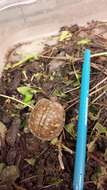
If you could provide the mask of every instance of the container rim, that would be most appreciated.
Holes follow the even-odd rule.
[[[39,0],[17,0],[19,1],[15,0],[10,0],[12,1],[5,0],[1,0],[0,3],[0,11],[2,11],[12,7],[15,7],[23,5],[27,5],[32,4],[37,2]]]

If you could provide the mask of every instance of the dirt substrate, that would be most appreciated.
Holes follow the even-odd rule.
[[[83,53],[86,48],[90,48],[93,56],[91,60],[91,70],[90,91],[89,106],[88,129],[87,156],[86,173],[85,177],[84,190],[107,190],[107,81],[107,57],[104,55],[100,55],[101,52],[107,52],[107,23],[97,22],[92,22],[85,27],[80,27],[76,25],[68,27],[62,27],[59,32],[58,36],[56,36],[58,42],[54,45],[46,45],[42,53],[38,57],[30,56],[20,60],[20,57],[17,53],[17,47],[8,53],[7,58],[7,62],[4,71],[0,80],[0,94],[9,96],[10,97],[3,97],[0,95],[0,122],[1,120],[0,129],[0,190],[40,190],[44,189],[49,190],[70,190],[72,186],[72,182],[74,163],[75,146],[76,138],[76,132],[78,116],[79,100],[82,62]],[[52,96],[57,96],[59,102],[64,106],[66,114],[66,120],[64,129],[60,139],[56,142],[42,142],[32,135],[27,128],[27,123],[31,109],[29,106],[23,105],[14,100],[11,99],[12,97],[22,101],[28,104],[32,107],[41,97],[49,98]],[[58,144],[60,140],[62,158],[59,152]],[[22,92],[22,87],[27,87],[27,92]],[[61,167],[61,158],[64,166],[64,171]],[[73,154],[69,151],[71,150],[74,152]],[[29,92],[31,96],[29,97]]]

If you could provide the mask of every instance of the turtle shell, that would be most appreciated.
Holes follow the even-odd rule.
[[[50,140],[58,136],[62,131],[64,126],[65,120],[65,112],[63,106],[59,103],[55,101],[47,100],[49,99],[42,98],[42,99],[38,101],[31,113],[28,122],[28,127],[33,134],[37,137],[42,140]]]

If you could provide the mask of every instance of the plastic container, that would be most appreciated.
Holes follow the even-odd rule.
[[[78,25],[84,24],[91,21],[92,20],[101,20],[105,21],[107,20],[107,16],[106,12],[107,8],[107,4],[106,0],[99,0],[101,1],[93,0],[57,0],[10,0],[12,1],[6,0],[1,0],[0,3],[0,64],[0,74],[2,70],[5,60],[5,56],[9,48],[10,48],[15,44],[16,44],[20,42],[35,41],[35,45],[34,45],[38,52],[40,50],[42,46],[39,44],[45,39],[43,38],[51,35],[57,33],[61,26],[65,25],[76,24],[80,24]]]

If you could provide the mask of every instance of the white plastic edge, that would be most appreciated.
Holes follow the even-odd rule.
[[[39,0],[10,0],[12,1],[5,0],[1,0],[0,3],[0,11],[2,11],[9,8],[18,6],[22,5],[26,5],[34,3],[38,1]]]

